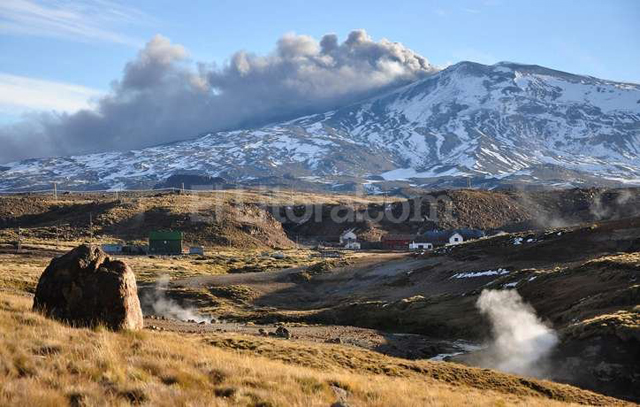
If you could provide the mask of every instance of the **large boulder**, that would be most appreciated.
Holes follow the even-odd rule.
[[[39,279],[34,300],[33,309],[53,318],[65,321],[75,326],[88,326],[103,325],[114,330],[126,329],[135,330],[143,328],[143,318],[137,291],[135,276],[132,271],[124,262],[110,259],[98,246],[81,245],[60,257],[54,258]]]

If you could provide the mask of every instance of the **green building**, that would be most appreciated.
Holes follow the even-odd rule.
[[[149,235],[149,254],[174,255],[182,254],[182,246],[183,234],[179,231],[152,231]]]

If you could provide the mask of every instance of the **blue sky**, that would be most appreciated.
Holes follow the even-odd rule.
[[[640,83],[640,1],[632,0],[531,1],[517,0],[440,1],[325,1],[319,2],[286,0],[276,1],[178,1],[158,0],[119,2],[111,0],[56,1],[38,2],[34,0],[1,0],[0,5],[0,124],[15,121],[25,112],[44,110],[74,111],[87,105],[85,101],[107,92],[112,81],[121,77],[123,68],[155,34],[161,34],[187,49],[192,60],[221,65],[234,51],[243,50],[263,54],[270,52],[279,38],[288,31],[319,38],[325,33],[336,33],[342,41],[351,30],[363,28],[376,40],[383,38],[400,42],[425,57],[433,64],[442,66],[466,60],[489,64],[504,60],[537,64],[561,70],[615,80]]]

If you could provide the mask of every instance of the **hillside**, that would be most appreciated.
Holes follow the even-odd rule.
[[[198,337],[146,331],[134,333],[114,333],[103,330],[74,329],[47,319],[30,311],[31,298],[0,293],[0,326],[5,334],[0,339],[2,389],[0,403],[18,405],[148,405],[166,405],[187,404],[269,406],[300,405],[327,405],[339,401],[355,405],[400,406],[414,403],[463,404],[472,398],[475,405],[518,404],[536,406],[581,404],[598,405],[623,405],[620,401],[571,387],[542,381],[524,380],[512,376],[454,365],[447,366],[428,362],[408,362],[363,351],[343,349],[333,345],[295,345],[276,340],[255,340],[227,334],[220,334]]]
[[[483,289],[515,290],[557,335],[559,342],[551,354],[552,369],[542,377],[627,400],[638,400],[637,388],[638,292],[640,237],[639,196],[635,189],[520,191],[441,190],[453,207],[440,213],[443,227],[469,226],[512,231],[424,255],[372,252],[345,253],[338,259],[325,260],[310,246],[296,249],[295,239],[303,243],[321,240],[357,223],[340,223],[324,217],[318,222],[283,222],[273,208],[299,210],[305,204],[330,212],[334,208],[394,210],[413,201],[390,202],[388,198],[240,190],[193,195],[169,193],[107,195],[97,194],[48,196],[27,195],[0,197],[0,293],[4,325],[4,369],[9,391],[0,395],[18,403],[37,397],[95,399],[159,402],[211,397],[210,403],[281,404],[276,388],[299,394],[299,404],[335,402],[337,391],[331,387],[336,375],[347,375],[351,384],[347,391],[353,404],[401,405],[415,399],[459,403],[449,392],[478,399],[477,403],[534,404],[555,401],[610,405],[614,400],[566,386],[428,359],[492,368],[483,364],[492,327],[475,305]],[[82,242],[144,241],[148,230],[169,227],[185,231],[185,241],[205,244],[204,256],[121,256],[135,271],[148,332],[129,335],[68,328],[26,311],[38,278],[48,261]],[[383,221],[369,224],[371,236],[433,227],[430,221],[396,223]],[[395,384],[412,387],[425,381],[424,389],[390,401]],[[292,373],[266,377],[270,369],[309,376],[318,383],[313,392]],[[81,362],[76,359],[80,345],[107,350]],[[244,364],[271,367],[237,374],[222,366]],[[79,374],[54,376],[56,366],[67,366],[70,360]],[[267,335],[283,325],[291,332],[290,342]],[[225,383],[209,382],[209,369],[224,369]],[[247,384],[245,378],[277,383],[263,388]],[[212,358],[205,367],[192,360]],[[67,345],[67,338],[83,338],[74,345]],[[171,311],[157,305],[158,301],[173,306]],[[200,351],[184,350],[185,341]],[[39,392],[25,393],[26,383]],[[149,351],[166,348],[166,356]],[[22,247],[17,251],[18,225]],[[89,212],[93,223],[93,237],[89,228]],[[30,343],[27,351],[15,343]]]
[[[398,254],[393,257],[375,257],[371,255],[342,264],[274,272],[176,279],[166,294],[187,300],[191,294],[198,308],[226,320],[272,324],[278,321],[289,322],[293,334],[324,340],[341,338],[342,342],[409,359],[419,359],[466,354],[452,360],[478,366],[484,351],[471,351],[457,342],[461,340],[487,344],[491,335],[491,325],[479,312],[476,305],[480,294],[485,289],[516,290],[542,320],[557,332],[560,342],[549,360],[545,377],[631,400],[638,400],[637,384],[640,331],[640,293],[637,282],[640,277],[640,218],[600,222],[593,225],[500,235],[414,257]],[[190,332],[203,330],[196,326],[168,324],[165,329]],[[381,339],[371,332],[351,332],[338,327],[353,326],[377,330]],[[304,324],[334,327],[326,333],[308,331]]]
[[[446,363],[424,361],[429,358],[460,353],[460,339],[480,343],[490,332],[475,306],[480,289],[513,286],[544,320],[554,327],[562,339],[553,356],[554,373],[550,378],[617,397],[637,400],[634,383],[640,326],[637,283],[640,262],[639,219],[598,223],[595,227],[581,227],[502,236],[481,240],[430,256],[411,258],[401,254],[356,257],[329,267],[296,267],[279,271],[221,274],[214,264],[220,254],[210,254],[199,261],[122,256],[135,269],[143,300],[161,275],[172,276],[165,295],[201,314],[214,316],[222,321],[203,325],[172,319],[154,319],[154,311],[145,308],[147,333],[127,335],[68,328],[27,311],[36,280],[51,257],[68,249],[42,248],[28,243],[21,254],[7,248],[0,251],[0,300],[3,316],[3,344],[7,389],[3,396],[15,402],[37,396],[63,398],[79,392],[90,401],[99,396],[115,400],[136,395],[157,403],[166,386],[188,399],[218,388],[234,387],[238,404],[253,386],[245,384],[248,376],[267,381],[263,373],[231,370],[222,366],[243,364],[233,360],[240,354],[247,363],[287,371],[292,364],[312,369],[303,373],[324,384],[345,374],[356,383],[349,389],[357,389],[362,380],[375,380],[350,400],[375,405],[397,405],[384,395],[402,377],[433,392],[443,383],[458,394],[494,399],[523,404],[550,403],[546,398],[567,402],[610,405],[615,401],[574,388]],[[55,387],[43,387],[39,379],[52,376],[51,368],[84,351],[76,347],[95,346],[105,350],[93,358],[72,362],[81,373],[68,377],[65,373],[53,380]],[[307,397],[333,397],[330,389],[307,394],[303,383],[296,381],[276,385]],[[258,329],[272,330],[284,323],[294,336],[291,343],[275,338],[263,338]],[[224,369],[225,383],[207,381],[208,369]],[[454,276],[504,269],[505,274],[460,278]],[[259,390],[262,399],[278,400],[269,387]],[[473,352],[452,360],[475,365]],[[20,393],[26,379],[39,392]],[[72,347],[66,346],[69,338],[83,338]],[[235,352],[220,354],[206,345]],[[185,340],[198,352],[185,351]],[[410,392],[406,396],[413,400],[423,394]],[[167,356],[158,355],[156,349],[167,349]],[[274,360],[284,362],[287,366],[272,365]],[[29,349],[14,345],[29,342]],[[202,362],[211,353],[211,364]],[[369,399],[371,391],[381,395]],[[373,333],[359,327],[375,328]]]
[[[427,195],[416,195],[405,202],[395,202],[391,197],[385,202],[357,203],[345,205],[327,204],[320,207],[294,206],[293,213],[297,216],[288,221],[285,211],[281,209],[285,230],[293,237],[297,236],[310,242],[327,241],[336,241],[343,230],[354,228],[361,240],[379,240],[384,234],[413,234],[435,229],[476,228],[492,233],[503,231],[518,231],[575,225],[602,220],[618,219],[640,215],[640,191],[635,188],[623,188],[613,189],[591,188],[542,191],[499,190],[495,191],[473,190],[452,190],[434,191]],[[332,212],[341,215],[332,217]],[[402,214],[408,214],[405,219]]]
[[[42,197],[0,197],[0,229],[14,230],[21,227],[25,236],[53,238],[57,235],[59,240],[74,240],[91,237],[91,232],[97,241],[146,241],[150,231],[171,229],[184,231],[187,243],[211,246],[229,246],[254,248],[279,247],[285,248],[294,246],[284,232],[280,223],[268,212],[254,202],[237,202],[227,196],[188,196],[170,193],[116,198],[112,196],[64,196],[57,200],[50,196]]]
[[[149,188],[163,184],[171,176],[202,175],[201,187],[212,188],[221,181],[251,185],[276,185],[289,184],[333,190],[362,186],[371,192],[381,192],[400,180],[404,186],[440,187],[465,186],[468,178],[474,185],[487,188],[502,184],[571,186],[639,184],[640,146],[640,86],[560,72],[534,65],[500,63],[489,66],[468,62],[461,62],[426,78],[389,92],[333,111],[257,128],[207,134],[192,140],[127,152],[109,152],[79,156],[28,160],[6,164],[0,170],[0,190],[29,190],[50,188],[54,180],[60,187],[80,190]]]
[[[231,190],[193,194],[163,193],[91,194],[46,195],[0,196],[0,229],[11,235],[20,227],[24,236],[65,241],[77,241],[90,237],[90,221],[93,226],[93,236],[98,241],[146,241],[149,231],[161,229],[179,229],[185,233],[186,243],[213,247],[292,248],[296,239],[312,244],[324,241],[336,241],[343,230],[354,228],[362,240],[378,240],[386,233],[415,233],[436,228],[478,228],[491,232],[524,230],[575,225],[587,222],[626,218],[640,215],[640,192],[634,188],[603,189],[593,188],[547,191],[517,191],[449,190],[435,191],[428,195],[416,195],[409,199],[390,197],[295,192],[284,190]],[[400,223],[393,220],[402,218],[403,209],[410,215]]]

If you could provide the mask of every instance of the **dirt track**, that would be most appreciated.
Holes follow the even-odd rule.
[[[294,273],[302,271],[305,268],[291,268],[267,273],[263,272],[254,272],[230,274],[220,275],[204,276],[173,281],[178,285],[184,285],[193,287],[209,285],[236,284],[263,284],[277,282]],[[365,267],[376,266],[392,270],[395,263],[388,262],[407,258],[407,254],[403,253],[371,253],[355,259],[354,263],[344,269],[358,270]]]
[[[266,273],[261,272],[194,277],[173,281],[172,286],[193,289],[202,289],[225,286],[241,286],[248,287],[259,296],[252,304],[259,309],[274,307],[281,310],[313,309],[320,306],[333,304],[337,301],[354,298],[359,293],[370,295],[379,286],[389,280],[425,264],[425,259],[415,259],[406,254],[388,253],[374,253],[358,258],[347,266],[335,269],[328,273],[314,276],[313,281],[306,284],[296,283],[292,277],[306,268],[294,268]],[[385,354],[411,359],[435,357],[439,355],[463,352],[472,344],[461,340],[440,340],[417,334],[393,333],[360,327],[337,325],[315,325],[291,323],[286,325],[294,340],[341,343],[378,351]],[[204,323],[187,322],[170,319],[150,317],[145,321],[147,326],[153,329],[199,334],[218,331],[257,335],[273,334],[281,324],[263,324],[224,322]]]
[[[290,340],[306,341],[320,343],[339,343],[376,351],[388,355],[410,359],[422,359],[463,352],[475,346],[465,341],[454,341],[436,340],[422,335],[393,333],[358,327],[334,325],[317,325],[287,324],[286,328],[291,334]],[[282,324],[262,324],[222,322],[204,323],[187,322],[169,319],[159,319],[155,317],[145,317],[145,325],[146,329],[196,334],[202,334],[216,332],[230,332],[258,336],[275,336],[275,332]]]

